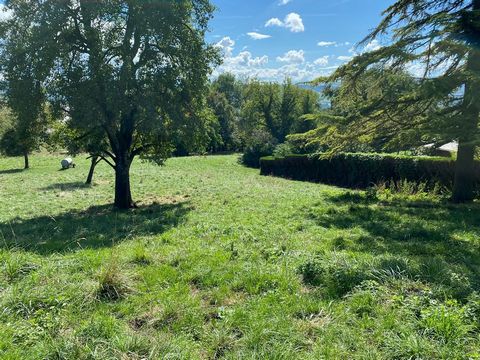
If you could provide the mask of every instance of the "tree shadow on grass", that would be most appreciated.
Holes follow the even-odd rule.
[[[10,169],[6,170],[0,170],[0,175],[4,175],[13,174],[21,173],[26,170],[24,169]]]
[[[0,248],[18,248],[44,255],[55,253],[63,253],[81,249],[110,247],[122,241],[139,236],[157,235],[165,232],[178,225],[191,208],[188,202],[179,202],[175,203],[154,204],[123,212],[113,210],[111,205],[97,206],[84,211],[72,211],[56,216],[45,216],[28,219],[15,219],[7,223],[0,223]]]
[[[75,190],[91,188],[93,184],[87,184],[84,182],[73,182],[69,183],[57,183],[49,185],[41,189],[41,190],[48,191],[54,190],[67,191],[75,191]]]
[[[354,196],[342,194],[330,197],[328,200],[333,206],[327,209],[322,208],[306,210],[306,217],[323,227],[343,230],[346,237],[350,235],[355,239],[348,250],[363,252],[375,255],[390,254],[414,260],[421,264],[431,263],[433,258],[440,266],[437,271],[460,271],[469,278],[474,290],[480,290],[480,240],[480,209],[479,205],[461,206],[429,202],[401,201],[377,202]],[[335,240],[342,246],[349,243],[341,238]]]

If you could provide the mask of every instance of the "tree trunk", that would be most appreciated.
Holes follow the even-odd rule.
[[[460,139],[457,157],[456,166],[453,194],[452,200],[456,203],[460,203],[472,201],[474,197],[474,192],[475,182],[474,175],[475,175],[474,166],[475,145],[470,142],[470,143],[464,139]]]
[[[452,198],[453,202],[459,203],[472,201],[474,198],[475,176],[475,153],[478,130],[478,125],[480,113],[480,82],[478,79],[480,72],[480,51],[474,44],[470,44],[471,48],[467,62],[467,70],[475,75],[465,83],[463,106],[463,121],[461,125],[462,132],[459,138],[459,145],[456,164],[456,168],[453,193]],[[475,11],[480,11],[480,0],[473,1]]]
[[[136,207],[132,199],[130,185],[130,175],[129,173],[131,162],[127,154],[121,154],[116,156],[115,171],[115,201],[114,206],[119,209],[123,210],[132,208]]]
[[[87,178],[86,183],[88,185],[92,184],[94,172],[95,168],[98,163],[98,157],[96,156],[92,156],[91,159],[91,164]]]
[[[29,160],[28,153],[24,153],[24,169],[29,169]]]

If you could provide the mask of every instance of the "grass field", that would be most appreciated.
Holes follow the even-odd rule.
[[[141,207],[128,213],[112,211],[113,172],[106,164],[99,167],[92,187],[83,186],[89,162],[78,157],[76,169],[59,172],[59,157],[34,155],[29,171],[14,171],[22,162],[18,159],[0,159],[0,359],[335,359],[480,359],[480,206],[451,206],[437,199],[419,201],[394,197],[373,199],[365,194],[320,185],[259,176],[257,170],[240,167],[234,155],[170,159],[164,168],[136,162],[132,170],[133,196]]]

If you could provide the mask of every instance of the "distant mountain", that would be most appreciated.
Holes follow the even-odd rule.
[[[326,87],[326,85],[325,84],[321,84],[316,86],[312,86],[307,84],[302,83],[304,84],[297,84],[299,87],[304,89],[311,90],[318,92],[318,93],[323,95],[323,92]],[[320,100],[320,107],[323,109],[328,109],[331,107],[331,103],[328,99],[321,95]]]
[[[322,93],[326,86],[325,84],[321,84],[316,86],[312,86],[304,83],[300,84],[298,84],[299,87],[304,89],[313,90],[317,92]]]

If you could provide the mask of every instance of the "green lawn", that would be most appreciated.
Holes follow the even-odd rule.
[[[364,193],[258,175],[258,171],[239,166],[235,155],[170,159],[164,168],[136,161],[132,170],[133,195],[140,208],[129,212],[112,211],[113,172],[105,163],[98,167],[93,187],[83,186],[89,162],[78,157],[76,169],[58,172],[60,156],[32,156],[32,170],[14,171],[22,162],[18,159],[0,159],[0,359],[325,359],[457,359],[480,358],[480,206],[450,206],[437,200],[418,202],[392,198],[372,201]]]

